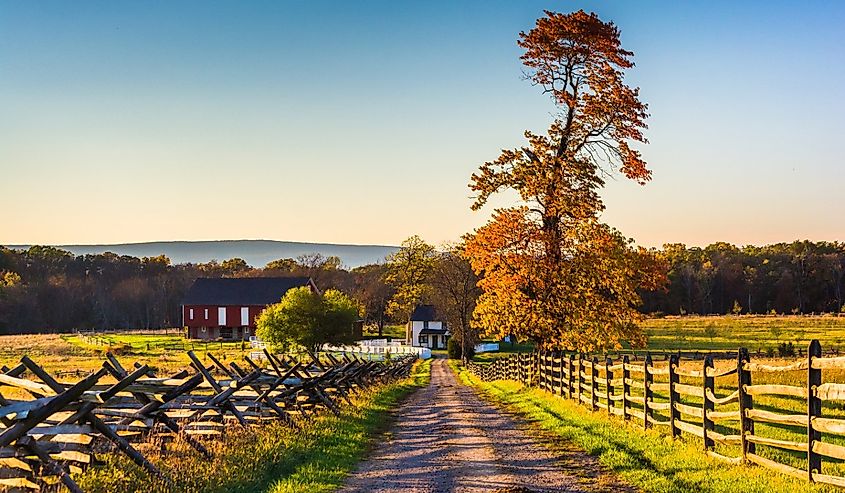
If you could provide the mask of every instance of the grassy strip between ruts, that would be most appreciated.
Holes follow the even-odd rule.
[[[598,413],[592,413],[576,403],[537,389],[531,389],[512,381],[484,382],[462,369],[459,376],[463,382],[477,387],[492,401],[518,414],[544,431],[573,443],[590,455],[597,456],[600,462],[631,484],[647,492],[710,492],[715,493],[790,492],[824,492],[841,491],[834,488],[816,485],[755,466],[731,465],[705,455],[700,440],[672,439],[657,431],[648,431],[617,418]]]
[[[79,482],[83,490],[93,492],[223,492],[230,493],[264,491],[274,493],[335,491],[373,443],[374,435],[384,426],[388,413],[410,392],[429,383],[431,364],[429,360],[419,362],[408,379],[381,387],[356,398],[353,406],[344,407],[340,418],[327,413],[306,424],[301,432],[292,431],[279,422],[243,431],[235,430],[223,441],[212,444],[214,459],[206,461],[183,444],[171,444],[163,455],[145,451],[174,483],[168,484],[154,480],[123,457],[108,455],[106,466],[92,468],[82,475]]]

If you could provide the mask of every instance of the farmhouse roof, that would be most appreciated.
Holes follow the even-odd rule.
[[[433,321],[437,320],[436,313],[434,305],[417,305],[410,317],[410,321]]]
[[[309,286],[316,290],[312,280],[308,277],[257,277],[253,278],[197,278],[183,299],[183,305],[267,305],[279,302],[288,290],[296,287]]]

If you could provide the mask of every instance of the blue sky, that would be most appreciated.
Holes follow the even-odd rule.
[[[517,32],[529,29],[543,10],[592,10],[621,27],[623,46],[635,52],[636,66],[627,77],[650,106],[649,145],[642,148],[655,176],[645,188],[618,178],[607,185],[605,220],[646,246],[675,242],[702,244],[721,240],[742,244],[809,239],[844,240],[845,160],[841,151],[845,108],[845,2],[319,2],[0,2],[0,243],[108,243],[155,240],[257,238],[345,243],[396,243],[414,233],[434,242],[453,240],[485,222],[491,211],[470,212],[469,176],[484,161],[496,158],[501,148],[520,146],[524,129],[543,131],[552,117],[553,105],[521,76]]]

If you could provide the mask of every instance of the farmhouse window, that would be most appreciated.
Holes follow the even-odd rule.
[[[427,344],[428,342],[428,336],[426,335],[420,335],[419,338],[419,343],[422,344]]]
[[[193,309],[189,309],[189,319],[192,320],[194,319],[194,311]]]
[[[423,323],[423,327],[424,329],[428,329],[429,327],[429,321],[424,321]]]

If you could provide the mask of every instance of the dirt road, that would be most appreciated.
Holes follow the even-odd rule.
[[[429,386],[416,392],[396,411],[396,422],[369,456],[348,479],[341,492],[407,492],[411,493],[432,492],[478,493],[485,492],[571,492],[634,491],[602,471],[594,459],[576,450],[555,447],[556,453],[541,445],[527,432],[525,424],[480,399],[472,388],[458,383],[454,374],[443,359],[433,361],[431,382]]]

